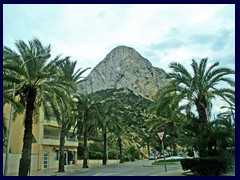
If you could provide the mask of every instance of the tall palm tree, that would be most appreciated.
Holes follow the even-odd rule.
[[[58,105],[56,110],[55,110],[58,123],[59,124],[61,128],[60,139],[60,143],[59,152],[60,150],[59,163],[58,172],[64,172],[64,156],[65,138],[71,127],[74,126],[75,120],[75,115],[74,111],[77,109],[74,107],[75,103],[73,100],[73,95],[75,94],[77,90],[77,86],[82,78],[82,76],[81,76],[85,71],[89,69],[89,68],[84,69],[86,70],[81,71],[81,69],[79,69],[75,72],[74,73],[77,61],[71,62],[69,57],[67,57],[65,62],[64,62],[58,67],[59,69],[62,73],[62,77],[65,81],[69,82],[69,93],[64,95],[63,96],[58,98],[57,102]],[[59,117],[59,111],[61,115]]]
[[[170,68],[173,69],[173,72],[168,74],[168,78],[172,80],[171,84],[166,88],[164,93],[167,94],[171,92],[176,92],[179,99],[187,101],[189,106],[195,105],[198,115],[199,122],[203,124],[203,126],[206,130],[206,139],[208,143],[208,155],[211,152],[212,146],[209,136],[210,132],[211,132],[209,123],[211,115],[212,99],[218,96],[224,99],[228,99],[230,96],[231,98],[234,93],[233,87],[236,83],[230,78],[227,76],[236,73],[229,68],[219,68],[219,62],[214,63],[207,69],[207,58],[203,58],[198,64],[194,59],[191,65],[193,71],[192,75],[182,64],[174,62],[170,64]],[[220,88],[217,84],[224,82],[231,86],[230,88]]]
[[[126,123],[124,123],[121,117],[119,118],[118,119],[118,123],[116,123],[112,130],[113,130],[115,135],[117,138],[117,145],[119,149],[119,155],[120,163],[123,163],[124,162],[123,151],[123,140],[127,140],[129,136],[127,129]]]
[[[154,108],[156,112],[156,116],[157,115],[160,117],[161,121],[156,121],[160,123],[160,126],[164,126],[162,124],[163,119],[164,119],[166,126],[167,133],[170,137],[172,147],[173,151],[173,155],[175,156],[177,155],[176,146],[177,148],[175,138],[179,137],[178,136],[177,129],[181,115],[181,106],[180,108],[178,99],[175,99],[176,95],[176,93],[172,93],[167,95],[163,94],[162,95],[161,89],[158,95],[156,100],[155,98],[155,104]],[[154,125],[156,128],[156,123]]]
[[[20,102],[24,105],[25,109],[24,128],[25,126],[24,133],[22,155],[20,160],[18,176],[27,176],[30,170],[31,160],[32,139],[33,117],[34,114],[40,105],[46,110],[48,109],[49,105],[55,105],[54,98],[61,96],[62,93],[67,93],[68,87],[64,80],[59,79],[60,73],[56,67],[64,61],[64,59],[59,59],[59,56],[52,60],[48,61],[50,54],[51,46],[44,47],[40,41],[36,37],[27,44],[21,40],[15,42],[18,52],[18,53],[15,52],[8,47],[4,46],[4,56],[12,57],[12,64],[13,68],[19,69],[16,86],[16,96],[19,96]]]
[[[71,127],[74,125],[75,119],[76,118],[74,114],[74,102],[70,97],[62,96],[61,98],[57,99],[57,103],[58,113],[60,113],[60,116],[56,115],[56,118],[58,123],[60,127],[60,136],[59,155],[59,161],[58,172],[64,172],[64,165],[65,161],[64,156],[65,142],[65,138],[67,135]]]
[[[108,103],[104,103],[104,105],[102,107],[101,112],[103,116],[100,122],[100,125],[102,129],[103,139],[103,159],[102,164],[105,165],[106,165],[107,161],[107,133],[109,126],[110,125],[114,125],[113,121],[112,123],[113,118],[112,120],[113,107],[113,103],[109,102]]]
[[[99,122],[102,117],[102,116],[99,110],[101,105],[101,102],[100,102],[91,95],[87,95],[79,94],[73,97],[77,99],[77,112],[78,116],[77,121],[75,127],[77,130],[78,139],[80,139],[80,136],[83,135],[84,143],[84,149],[83,168],[88,168],[88,144],[87,146],[88,139],[90,134],[97,133],[97,129],[99,125]]]

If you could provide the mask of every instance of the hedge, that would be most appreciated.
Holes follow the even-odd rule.
[[[184,159],[181,159],[181,161],[180,161],[182,168],[184,171],[191,170],[193,173],[194,174],[202,176],[218,176],[223,173],[226,173],[228,165],[227,160],[226,158],[218,157],[205,157],[203,158]]]

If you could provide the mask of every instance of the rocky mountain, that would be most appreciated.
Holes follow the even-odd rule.
[[[166,79],[166,74],[164,70],[153,66],[148,60],[140,55],[137,51],[130,47],[122,46],[118,46],[109,53],[90,73],[80,84],[79,87],[81,91],[88,94],[96,92],[101,90],[126,88],[131,90],[137,95],[141,95],[147,98],[151,99],[157,94],[158,90],[164,86],[168,82]]]

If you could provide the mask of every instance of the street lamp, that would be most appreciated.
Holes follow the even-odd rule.
[[[149,142],[149,135],[148,134],[144,134],[147,136],[147,145],[148,153],[148,157],[150,155],[150,151]]]
[[[4,175],[5,176],[7,176],[8,170],[9,153],[10,149],[11,138],[12,124],[13,111],[14,111],[13,107],[11,104],[10,113],[9,125],[8,128],[9,126],[8,134],[7,147],[5,160]],[[37,56],[35,57],[37,58],[48,58],[52,55],[48,52],[46,52],[41,54]],[[13,100],[15,97],[15,89],[16,83],[14,83],[13,92]],[[31,60],[28,60],[24,62],[20,67],[20,68],[29,61]]]

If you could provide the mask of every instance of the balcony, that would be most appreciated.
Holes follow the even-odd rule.
[[[43,140],[43,145],[60,145],[60,136],[54,135],[44,135]],[[73,138],[65,137],[65,146],[78,146],[78,142],[77,138]]]
[[[43,121],[44,125],[46,126],[46,125],[55,127],[59,127],[59,123],[58,125],[56,118],[52,117],[51,116],[50,121],[46,120]]]

